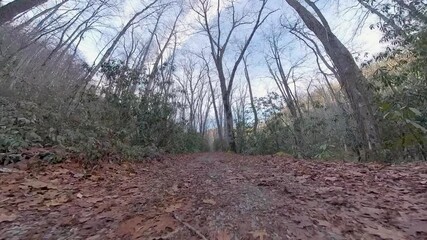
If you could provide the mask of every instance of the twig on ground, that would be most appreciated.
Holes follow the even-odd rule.
[[[204,240],[208,240],[207,238],[196,229],[189,224],[180,219],[175,213],[173,213],[173,217],[178,221],[184,225],[189,229],[199,236],[200,238]]]

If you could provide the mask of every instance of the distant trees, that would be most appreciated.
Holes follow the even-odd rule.
[[[211,55],[215,65],[219,79],[226,122],[226,141],[232,151],[236,151],[236,145],[235,140],[232,107],[230,101],[230,97],[237,71],[239,66],[242,61],[247,50],[258,29],[274,11],[270,11],[266,13],[266,7],[268,0],[262,0],[261,5],[257,11],[253,19],[248,19],[248,13],[243,13],[239,14],[236,9],[234,1],[226,1],[223,3],[229,5],[224,8],[230,19],[223,18],[222,5],[223,1],[217,0],[215,4],[208,0],[199,0],[190,7],[199,16],[198,21],[209,41]],[[237,53],[237,57],[233,62],[230,73],[227,76],[224,56],[227,52],[231,40],[237,29],[246,25],[251,25],[251,29],[248,35],[244,38],[242,46]],[[225,27],[224,21],[231,26]]]
[[[337,37],[340,33],[326,14],[328,6],[321,9],[313,0],[285,0],[291,8],[284,8],[281,16],[269,6],[270,1],[196,0],[187,5],[180,1],[158,0],[131,1],[115,0],[108,1],[88,0],[25,1],[16,0],[0,7],[0,19],[4,19],[0,26],[0,93],[19,99],[33,101],[59,111],[61,119],[86,119],[108,129],[111,138],[125,145],[159,146],[182,151],[201,149],[207,134],[215,135],[215,149],[249,153],[288,153],[298,157],[341,158],[353,157],[351,149],[362,159],[376,159],[385,156],[398,156],[406,158],[427,157],[425,84],[426,2],[417,0],[411,1],[398,0],[380,1],[359,0],[347,8],[351,2],[335,2],[340,15],[345,9],[357,15],[352,26],[359,30],[363,27],[368,16],[377,21],[367,27],[379,29],[383,34],[382,42],[390,43],[386,50],[360,65],[350,50],[352,45]],[[274,85],[265,96],[260,96],[258,86],[268,84],[268,77]],[[265,56],[265,64],[260,64]]]
[[[290,69],[284,69],[283,60],[282,54],[284,54],[279,45],[279,41],[282,36],[279,34],[272,34],[268,41],[269,41],[270,55],[268,60],[267,58],[267,66],[272,77],[276,84],[279,93],[286,104],[286,106],[290,113],[293,121],[294,130],[293,133],[293,137],[295,140],[295,144],[298,149],[298,151],[302,156],[304,149],[304,140],[302,126],[302,119],[303,121],[302,111],[300,107],[294,92],[291,88],[291,83],[295,71],[298,66],[302,63],[303,59],[299,59],[288,68]]]
[[[139,11],[134,14],[119,32],[105,52],[102,56],[100,60],[96,63],[82,80],[83,84],[81,88],[77,91],[76,96],[80,96],[79,95],[84,89],[94,76],[99,70],[104,62],[109,58],[116,47],[120,40],[126,33],[129,28],[133,25],[135,20],[153,7],[159,0],[154,0],[149,3],[149,4]],[[154,13],[152,12],[151,12],[147,15],[143,17],[145,18],[150,15]]]

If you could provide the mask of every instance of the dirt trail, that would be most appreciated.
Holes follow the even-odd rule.
[[[221,153],[176,155],[160,161],[141,164],[104,164],[89,172],[85,172],[79,165],[71,163],[46,166],[23,171],[0,169],[0,239],[216,239],[220,240],[237,239],[427,239],[427,164],[413,164],[401,166],[390,166],[316,162],[269,156],[253,157]]]

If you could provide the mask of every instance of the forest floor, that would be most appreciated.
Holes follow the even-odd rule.
[[[271,156],[255,157],[221,153],[206,153],[170,156],[163,159],[144,163],[102,164],[87,172],[80,164],[70,162],[29,168],[24,162],[12,168],[0,168],[0,239],[186,239],[215,239],[219,240],[242,239],[427,239],[427,164],[412,164],[389,166],[374,164],[355,164],[351,163],[310,161]]]

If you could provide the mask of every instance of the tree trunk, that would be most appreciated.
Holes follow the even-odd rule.
[[[223,97],[223,102],[225,118],[227,134],[228,135],[226,139],[227,141],[228,146],[229,146],[231,151],[236,152],[237,150],[235,139],[235,133],[233,127],[233,118],[232,109],[230,101],[230,97],[228,94],[224,94]]]
[[[251,83],[247,62],[245,57],[244,59],[243,57],[245,75],[248,85],[249,90],[250,102],[251,106],[254,116],[254,124],[253,129],[255,134],[257,132],[258,124],[259,121],[256,107],[255,106],[254,100]]]
[[[13,18],[17,16],[17,15],[32,9],[33,8],[42,4],[46,3],[48,0],[15,0],[1,7],[0,8],[0,26],[4,24],[9,21],[13,20]]]
[[[221,147],[222,149],[223,135],[223,131],[221,122],[218,111],[215,97],[215,93],[214,89],[212,85],[212,81],[210,75],[210,69],[208,64],[206,61],[207,73],[208,81],[210,88],[212,97],[212,101],[214,110],[215,118],[217,126],[219,139],[221,143]]]
[[[333,33],[320,23],[318,19],[296,0],[285,0],[295,10],[307,26],[317,37],[322,43],[327,53],[330,57],[337,69],[339,76],[341,86],[345,89],[354,112],[358,126],[363,142],[364,149],[366,149],[366,158],[380,157],[377,154],[380,149],[382,144],[373,109],[373,98],[366,79],[363,75],[350,52]],[[369,157],[369,153],[374,154]]]

